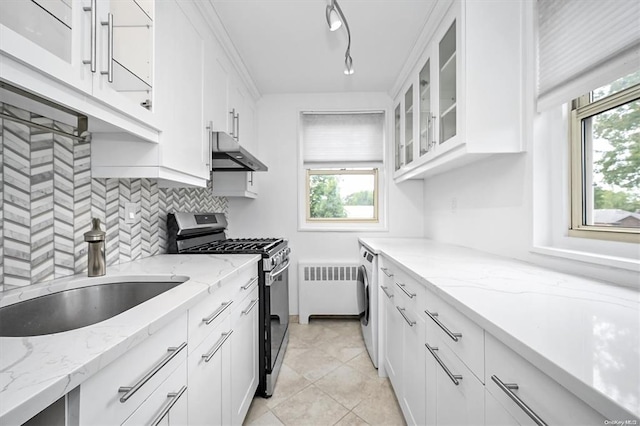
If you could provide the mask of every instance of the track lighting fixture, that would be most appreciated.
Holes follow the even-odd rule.
[[[345,54],[345,64],[344,75],[350,75],[354,73],[353,66],[353,61],[350,54],[351,36],[349,26],[345,17],[337,1],[338,0],[328,0],[328,4],[326,8],[326,18],[330,31],[335,31],[340,28],[343,24],[347,32],[348,40],[347,48]]]

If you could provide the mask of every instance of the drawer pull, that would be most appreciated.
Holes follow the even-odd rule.
[[[416,321],[413,321],[408,318],[405,313],[405,308],[401,308],[397,306],[396,307],[397,309],[408,324],[412,327],[416,324]]]
[[[415,293],[411,293],[408,291],[407,291],[405,287],[406,285],[403,283],[396,282],[396,286],[397,286],[410,298],[412,298],[416,296],[416,294]]]
[[[203,354],[202,357],[206,361],[204,362],[209,362],[211,359],[224,344],[229,337],[230,337],[233,332],[233,330],[229,331],[221,334],[221,337],[207,354]]]
[[[162,358],[158,364],[154,367],[132,387],[120,387],[117,391],[125,394],[119,399],[121,403],[124,403],[132,396],[147,382],[168,363],[182,350],[187,346],[187,342],[183,342],[179,347],[169,347],[167,350],[168,353]]]
[[[512,391],[518,389],[518,385],[511,383],[505,383],[500,380],[496,375],[492,375],[491,378],[501,390],[507,394],[516,404],[520,408],[539,426],[547,426],[547,424]]]
[[[186,390],[187,388],[186,386],[182,386],[178,392],[169,392],[167,395],[168,400],[164,407],[162,408],[160,412],[151,423],[152,426],[156,426],[159,425],[163,418],[168,414],[171,409]]]
[[[390,278],[394,276],[394,274],[386,271],[388,271],[388,268],[382,267],[380,269],[386,276]]]
[[[446,333],[451,339],[457,342],[461,337],[462,339],[462,334],[460,333],[454,333],[449,330],[437,317],[438,317],[438,313],[432,313],[428,311],[423,311]]]
[[[207,326],[208,325],[212,322],[230,306],[233,302],[234,301],[228,301],[230,302],[225,302],[220,305],[221,306],[209,316],[202,319],[202,322],[205,322]]]
[[[387,289],[387,287],[383,286],[381,286],[381,288],[387,297],[390,299],[394,297],[394,295],[389,293]]]
[[[460,375],[455,375],[451,373],[451,372],[435,352],[439,349],[436,347],[431,347],[427,344],[425,344],[426,348],[427,348],[438,363],[449,377],[456,386],[460,385],[459,384],[459,381],[463,379],[464,378]]]
[[[250,288],[258,279],[258,276],[256,276],[256,277],[252,279],[246,284],[242,286],[241,287],[242,290],[246,290]]]
[[[253,300],[248,308],[242,311],[241,314],[246,315],[255,307],[258,302],[258,299],[254,299],[256,300]]]

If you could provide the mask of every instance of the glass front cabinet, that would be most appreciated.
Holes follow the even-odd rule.
[[[426,48],[399,90],[395,112],[395,151],[396,160],[394,178],[397,183],[407,179],[421,179],[463,165],[491,154],[522,151],[523,89],[524,37],[521,22],[525,10],[521,1],[497,0],[491,3],[455,0],[448,5],[440,3],[433,10],[434,30],[428,37]]]

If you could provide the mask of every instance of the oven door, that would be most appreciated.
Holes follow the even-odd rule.
[[[268,312],[266,312],[266,318],[269,322],[267,328],[267,339],[266,362],[267,372],[273,372],[277,363],[283,361],[280,359],[284,354],[285,349],[283,342],[287,333],[289,318],[289,302],[288,277],[289,259],[277,267],[272,271],[266,272],[266,289],[265,293]]]

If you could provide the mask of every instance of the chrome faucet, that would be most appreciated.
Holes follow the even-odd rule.
[[[105,243],[106,237],[106,232],[100,229],[100,218],[92,218],[92,229],[84,234],[84,240],[89,243],[88,252],[88,276],[93,277],[105,275],[106,271],[106,247]]]

